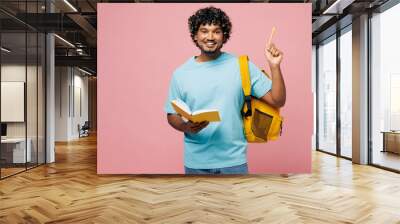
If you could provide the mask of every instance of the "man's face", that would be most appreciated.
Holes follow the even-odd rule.
[[[224,39],[222,30],[220,26],[218,25],[212,25],[209,24],[205,25],[200,25],[196,35],[194,37],[198,47],[206,54],[213,54],[217,52],[222,48]]]

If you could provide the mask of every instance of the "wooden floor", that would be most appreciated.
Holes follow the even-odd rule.
[[[354,165],[349,161],[318,152],[313,152],[313,173],[286,177],[275,175],[253,175],[226,177],[186,177],[178,175],[107,175],[97,176],[96,171],[96,139],[92,137],[67,144],[56,144],[56,163],[39,167],[0,181],[0,223],[212,223],[364,223],[400,223],[400,175],[369,166]]]
[[[373,155],[373,163],[379,165],[386,167],[388,167],[396,170],[400,170],[400,154],[398,154],[390,152],[383,152],[376,150]]]
[[[26,170],[26,168],[25,167],[21,168],[17,167],[19,168],[1,168],[1,178],[7,177],[12,175]]]
[[[5,178],[9,176],[14,175],[18,173],[26,171],[28,169],[32,169],[38,166],[37,165],[36,163],[27,163],[25,168],[25,164],[18,164],[17,167],[12,167],[13,165],[12,163],[11,167],[9,166],[5,167],[7,168],[2,167],[0,171],[1,173],[1,178]]]

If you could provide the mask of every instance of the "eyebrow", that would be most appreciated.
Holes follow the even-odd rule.
[[[220,28],[215,28],[214,31],[222,31],[222,29]],[[209,30],[207,28],[203,27],[201,28],[198,29],[200,30]]]

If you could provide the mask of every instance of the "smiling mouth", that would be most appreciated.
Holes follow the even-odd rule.
[[[214,42],[207,42],[206,45],[208,47],[213,47],[217,44]]]

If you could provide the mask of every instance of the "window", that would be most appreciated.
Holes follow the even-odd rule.
[[[331,36],[326,42],[319,45],[318,52],[318,124],[318,149],[332,153],[336,153],[336,36]]]
[[[340,37],[340,123],[340,148],[341,156],[352,158],[352,35],[351,26],[344,29]]]
[[[400,170],[400,133],[394,132],[400,130],[400,64],[398,61],[398,55],[400,51],[400,33],[393,27],[398,27],[398,21],[400,21],[400,6],[399,4],[381,13],[373,15],[371,19],[371,73],[371,110],[372,163],[376,165],[382,166],[393,169]]]

